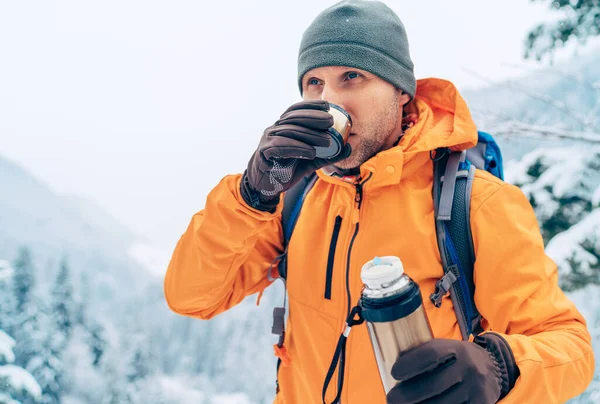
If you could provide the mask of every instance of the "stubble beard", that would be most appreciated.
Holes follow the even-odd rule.
[[[384,150],[389,138],[396,130],[398,125],[399,105],[398,94],[396,93],[392,102],[369,122],[365,128],[358,128],[356,136],[360,136],[357,144],[353,147],[351,155],[347,158],[334,164],[335,167],[344,170],[350,170],[358,167],[375,155]]]

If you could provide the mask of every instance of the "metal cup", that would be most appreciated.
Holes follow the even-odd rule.
[[[329,112],[333,117],[334,122],[332,127],[327,130],[331,138],[330,145],[326,147],[315,147],[317,158],[332,159],[340,154],[349,136],[352,125],[352,121],[348,113],[342,108],[329,102],[330,108]]]

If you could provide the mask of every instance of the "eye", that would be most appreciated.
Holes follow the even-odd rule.
[[[361,74],[355,71],[354,71],[347,73],[347,74],[346,78],[351,80],[362,76]]]
[[[307,86],[314,85],[319,85],[320,83],[320,81],[318,79],[314,78],[310,78],[307,82]]]

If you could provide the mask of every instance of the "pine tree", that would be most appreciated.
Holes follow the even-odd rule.
[[[40,402],[44,404],[52,404],[59,403],[61,395],[64,391],[63,379],[64,371],[61,361],[60,344],[55,344],[57,335],[60,335],[54,318],[42,300],[34,294],[35,280],[35,272],[29,249],[21,249],[14,265],[13,288],[16,304],[16,312],[14,328],[14,335],[17,342],[14,350],[16,357],[15,364],[23,368],[33,375],[42,389],[42,398]]]
[[[14,325],[13,315],[15,303],[13,298],[14,294],[11,288],[12,279],[14,272],[8,261],[0,261],[0,403],[13,403],[17,400],[23,403],[40,400],[41,396],[41,389],[31,374],[24,369],[15,365],[15,355],[14,350],[16,342],[10,335],[3,326],[8,325]]]
[[[24,247],[19,250],[18,256],[13,266],[14,270],[13,281],[14,294],[16,301],[16,306],[15,308],[17,313],[22,313],[30,299],[33,292],[35,282],[34,281],[34,269],[31,254],[29,248]]]
[[[104,372],[106,376],[107,384],[105,391],[106,391],[101,404],[131,404],[132,402],[128,389],[119,373],[115,368],[114,364],[108,364],[106,367]]]
[[[165,400],[152,377],[156,367],[156,355],[154,355],[150,341],[139,329],[138,331],[128,332],[128,336],[122,345],[122,350],[128,354],[129,358],[123,371],[124,375],[123,379],[127,384],[126,390],[128,397],[132,404],[139,404],[148,402],[157,403],[164,403]]]
[[[65,392],[64,385],[64,371],[61,359],[61,353],[54,346],[52,337],[53,333],[46,333],[46,327],[51,330],[53,326],[51,318],[41,319],[40,323],[42,330],[37,334],[38,338],[32,341],[36,347],[35,353],[30,358],[25,368],[36,378],[42,389],[42,404],[53,404],[60,403],[61,395]]]
[[[7,332],[8,334],[12,334],[13,326],[15,319],[15,310],[16,304],[12,287],[12,278],[14,271],[8,261],[0,260],[0,328]]]
[[[18,366],[25,367],[31,358],[35,353],[37,348],[32,341],[38,340],[40,331],[38,305],[34,300],[33,294],[35,285],[35,273],[30,250],[25,247],[19,250],[17,258],[13,266],[14,270],[12,278],[13,297],[15,302],[15,310],[12,327],[12,334],[17,339],[17,344],[15,348],[16,362]]]
[[[92,319],[88,319],[87,310],[87,300],[82,296],[89,296],[89,285],[87,275],[82,272],[80,281],[79,294],[77,300],[77,304],[74,311],[74,317],[73,321],[78,325],[82,327],[86,334],[85,341],[89,347],[92,355],[93,360],[92,364],[95,368],[99,369],[107,344],[104,335],[104,327],[96,320]]]
[[[66,259],[63,259],[51,294],[52,298],[52,314],[55,320],[57,333],[55,339],[56,345],[56,351],[63,352],[71,337],[75,312],[73,294],[73,288],[70,277],[70,270]]]
[[[84,272],[80,272],[80,279],[78,287],[74,296],[74,300],[76,301],[75,307],[73,315],[73,320],[75,324],[80,325],[85,327],[86,321],[86,315],[88,304],[88,299],[91,292],[89,286],[88,275]]]
[[[92,363],[94,367],[99,367],[102,358],[104,353],[107,346],[107,343],[104,337],[104,329],[101,324],[93,320],[90,325],[89,323],[86,328],[88,335],[87,341],[93,356],[93,363]]]
[[[42,303],[39,299],[34,298],[25,306],[25,310],[20,317],[21,321],[16,327],[17,345],[15,349],[17,365],[21,366],[33,375],[42,389],[42,404],[52,404],[59,403],[61,395],[65,392],[64,385],[64,371],[61,360],[61,352],[57,350],[53,340],[57,334],[55,323]]]
[[[133,383],[146,378],[150,374],[149,359],[147,354],[144,350],[144,345],[137,345],[134,350],[129,366],[126,377],[128,382]]]
[[[25,403],[34,401],[38,403],[41,398],[41,388],[32,375],[24,369],[13,365],[14,357],[13,348],[16,342],[0,328],[0,404],[12,404],[18,402]]]

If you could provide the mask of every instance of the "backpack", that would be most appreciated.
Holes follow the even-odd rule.
[[[477,145],[465,151],[452,152],[448,149],[438,149],[434,159],[433,197],[437,239],[443,266],[443,275],[436,283],[435,291],[429,298],[436,307],[440,307],[444,296],[449,293],[452,300],[463,340],[468,340],[471,334],[479,334],[482,330],[480,326],[481,317],[474,302],[475,289],[473,279],[473,273],[475,260],[470,221],[470,198],[475,169],[482,169],[503,180],[503,165],[501,151],[491,134],[479,131]],[[285,282],[287,275],[287,248],[305,198],[318,178],[314,172],[300,181],[285,193],[282,220],[284,240],[284,253],[278,257],[278,276]],[[277,370],[282,360],[286,361],[286,353],[283,344],[285,333],[284,327],[285,307],[274,308],[272,333],[279,335],[279,342],[275,346],[275,353],[279,358]]]

